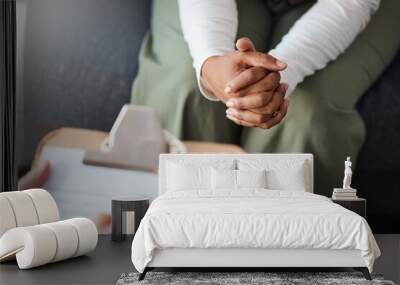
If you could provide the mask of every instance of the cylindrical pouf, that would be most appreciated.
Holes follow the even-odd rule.
[[[39,224],[49,223],[58,221],[60,217],[59,216],[59,211],[55,201],[51,194],[45,190],[41,189],[31,189],[23,191],[23,192],[29,195],[33,202],[39,219]]]
[[[16,222],[12,207],[11,207],[10,203],[7,198],[3,197],[0,193],[0,237],[6,232],[10,229],[15,228],[16,226]]]
[[[26,269],[39,266],[51,262],[56,254],[57,250],[57,242],[55,234],[50,228],[39,225],[35,225],[37,226],[21,227],[15,228],[8,231],[4,234],[0,240],[0,260],[7,259],[7,256],[16,254],[17,263],[20,269]]]
[[[51,262],[55,262],[73,257],[78,249],[78,243],[79,239],[78,234],[75,228],[70,224],[66,222],[62,221],[52,223],[44,224],[42,225],[51,229],[54,233],[56,237],[57,243],[57,250],[55,255]]]
[[[0,239],[0,261],[9,260],[16,256],[17,262],[20,269],[26,269],[82,255],[94,250],[97,244],[98,238],[97,230],[94,224],[91,220],[84,218],[76,218],[68,220],[26,227],[18,227],[7,231]]]
[[[65,220],[65,222],[70,224],[75,227],[78,233],[78,248],[74,256],[74,257],[82,255],[87,253],[95,249],[97,245],[98,237],[98,232],[96,227],[94,223],[90,220],[86,218],[72,218],[74,219]]]
[[[0,194],[7,199],[10,203],[12,209],[15,216],[16,224],[17,227],[22,227],[36,225],[39,223],[38,216],[34,205],[32,200],[29,195],[21,191],[13,191],[11,192],[4,192]]]

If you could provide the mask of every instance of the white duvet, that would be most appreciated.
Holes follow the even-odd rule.
[[[371,272],[374,261],[381,254],[367,222],[360,216],[334,203],[324,196],[298,191],[279,191],[249,189],[240,191],[211,193],[199,191],[183,191],[166,193],[154,200],[142,221],[134,238],[132,246],[132,261],[137,270],[141,273],[152,258],[155,249],[175,248],[240,248],[341,249],[359,249],[367,266]]]

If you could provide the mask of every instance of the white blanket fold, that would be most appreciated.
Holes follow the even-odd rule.
[[[334,203],[325,197],[309,193],[296,191],[276,191],[253,189],[236,191],[224,191],[216,193],[212,193],[193,190],[167,193],[154,200],[139,227],[132,244],[132,261],[137,270],[141,273],[152,258],[155,249],[175,248],[231,248],[316,249],[359,249],[367,267],[372,271],[374,260],[381,254],[367,222],[360,216]]]

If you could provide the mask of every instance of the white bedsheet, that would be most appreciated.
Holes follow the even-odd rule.
[[[367,267],[372,272],[374,260],[381,254],[367,222],[360,216],[332,202],[328,198],[307,192],[249,189],[232,192],[228,191],[215,193],[196,191],[168,192],[154,200],[139,227],[132,244],[132,262],[140,273],[152,259],[154,249],[177,248],[244,248],[335,249],[359,249]]]

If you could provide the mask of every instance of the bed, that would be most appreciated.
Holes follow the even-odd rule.
[[[138,279],[143,279],[147,271],[154,268],[213,267],[251,268],[282,267],[351,267],[362,271],[366,278],[370,280],[374,261],[381,254],[367,222],[360,216],[334,203],[327,197],[313,194],[313,155],[306,154],[161,154],[159,162],[159,196],[154,200],[139,227],[132,244],[132,261],[136,269],[141,273]]]

